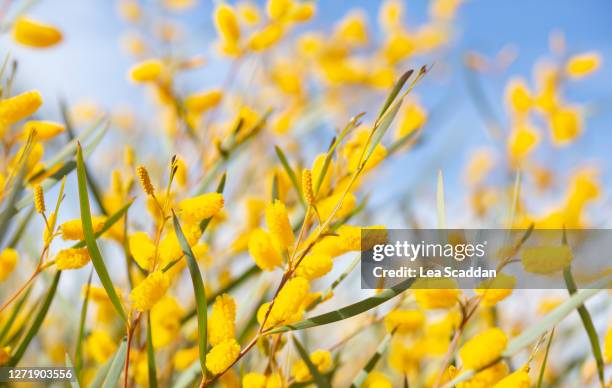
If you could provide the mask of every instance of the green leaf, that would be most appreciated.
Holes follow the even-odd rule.
[[[182,250],[187,260],[188,267],[192,281],[196,303],[196,307],[198,331],[199,356],[202,373],[205,377],[206,373],[205,361],[207,349],[207,306],[206,295],[202,277],[195,257],[185,237],[176,214],[173,212],[173,221],[175,232]]]
[[[152,328],[151,324],[150,313],[147,313],[147,357],[148,367],[149,387],[153,388],[157,388],[158,384],[157,379],[157,371],[155,359],[155,351],[153,345]]]
[[[295,336],[292,336],[293,341],[296,348],[300,356],[306,365],[312,376],[317,387],[322,388],[331,388],[329,381],[323,376],[321,374],[315,365],[313,364],[307,351]]]
[[[297,177],[295,173],[291,167],[284,153],[281,148],[275,145],[275,150],[276,154],[295,189],[302,205],[306,204],[305,203],[302,193],[301,185],[299,183]]]
[[[90,290],[92,279],[93,273],[93,269],[89,275],[86,292],[84,298],[81,309],[78,333],[77,340],[75,348],[75,360],[74,365],[76,374],[79,375],[82,367],[82,363],[83,359],[82,354],[82,345],[84,337],[86,320],[88,307]]]
[[[400,108],[403,101],[403,96],[389,109],[381,119],[380,123],[374,127],[372,137],[369,144],[368,149],[361,164],[363,167],[367,162],[381,141],[384,136],[391,125]]]
[[[91,258],[92,263],[105,290],[112,304],[124,322],[127,322],[127,316],[116,292],[97,244],[93,228],[88,196],[86,175],[83,162],[83,154],[80,145],[77,146],[77,167],[78,187],[82,226],[85,238],[86,245]]]
[[[342,273],[327,289],[323,291],[321,295],[316,298],[310,305],[306,306],[306,310],[310,311],[323,301],[326,297],[332,293],[335,289],[354,269],[360,261],[360,255],[357,255],[349,265]]]
[[[279,199],[280,198],[279,191],[279,182],[278,175],[275,173],[273,177],[272,183],[271,194],[271,202],[275,202],[274,201]]]
[[[94,235],[96,239],[102,235],[106,232],[120,220],[131,206],[133,203],[133,199],[125,205],[112,215],[107,218],[100,230],[96,233]],[[86,241],[80,241],[74,244],[73,244],[72,248],[78,248],[86,246]]]
[[[377,348],[375,353],[368,361],[364,367],[357,375],[352,382],[350,388],[358,388],[362,386],[370,372],[372,371],[382,356],[386,351],[390,343],[390,341],[395,331],[387,334]]]
[[[408,289],[415,280],[411,278],[383,291],[378,294],[362,300],[358,302],[333,311],[309,318],[293,324],[284,326],[266,332],[272,334],[298,330],[302,330],[314,327],[320,326],[350,318],[369,310],[397,296]]]
[[[14,367],[18,365],[19,362],[25,353],[32,340],[39,330],[47,314],[51,304],[54,298],[61,275],[61,271],[57,271],[49,288],[40,309],[34,318],[32,324],[26,333],[23,339],[9,361],[8,366]]]
[[[79,388],[80,386],[79,378],[78,377],[78,373],[76,373],[76,369],[68,353],[65,354],[65,359],[66,367],[75,369],[75,381],[70,380],[70,386],[73,388]]]
[[[543,381],[547,362],[552,342],[554,335],[554,327],[550,332],[546,347],[544,356],[540,369],[537,383],[536,388],[541,388],[542,386]]]
[[[402,74],[402,75],[397,82],[387,97],[378,115],[376,122],[378,122],[382,116],[386,113],[390,106],[394,101],[399,93],[414,71],[415,70],[411,69]]]
[[[104,388],[113,388],[117,387],[120,377],[123,371],[127,355],[127,338],[124,337],[111,363],[105,378],[104,378],[102,386]]]

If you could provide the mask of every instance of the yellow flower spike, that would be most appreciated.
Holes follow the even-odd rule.
[[[21,17],[14,22],[13,29],[13,37],[16,42],[26,46],[37,48],[45,48],[53,46],[62,41],[62,32],[52,25],[42,23],[26,17]]]
[[[324,373],[328,371],[332,366],[332,360],[330,352],[326,350],[316,350],[309,355],[310,359],[313,364],[319,372]],[[308,368],[303,360],[300,360],[293,365],[291,369],[291,374],[295,379],[299,383],[311,380],[313,378]]]
[[[547,246],[525,247],[521,252],[521,261],[525,271],[537,274],[551,274],[560,271],[568,266],[572,261],[573,255],[569,246],[565,245],[558,246]]]
[[[41,186],[37,184],[37,185],[34,186],[33,190],[34,198],[34,202],[35,208],[37,213],[42,214],[46,213],[45,212],[45,203],[43,190]]]
[[[403,31],[394,31],[387,39],[382,48],[382,54],[389,64],[392,65],[404,60],[414,54],[416,47],[416,43],[413,37]]]
[[[338,193],[330,196],[321,200],[317,204],[317,209],[323,221],[327,220],[331,215],[336,206],[342,197],[342,193]],[[351,193],[347,193],[342,202],[342,204],[338,210],[335,214],[334,219],[339,219],[344,217],[351,213],[356,206],[356,197]]]
[[[145,270],[151,270],[156,249],[156,248],[153,242],[149,237],[147,233],[140,231],[142,232],[136,232],[130,235],[128,239],[128,244],[130,252],[139,267]]]
[[[248,43],[248,47],[252,50],[258,52],[266,50],[274,45],[283,37],[285,32],[285,28],[279,23],[272,23],[257,31],[250,36]]]
[[[219,374],[229,368],[237,358],[240,352],[240,346],[235,339],[229,339],[218,344],[211,349],[206,356],[206,362],[205,360],[206,368],[214,375]]]
[[[450,308],[456,305],[461,292],[457,289],[457,285],[455,281],[451,279],[429,279],[423,281],[413,286],[415,288],[414,293],[417,304],[424,309],[443,309]],[[417,280],[417,283],[422,281],[421,280]]]
[[[605,335],[603,349],[604,357],[606,362],[608,363],[612,363],[612,325],[610,325],[607,330]]]
[[[427,113],[420,103],[418,101],[414,100],[405,105],[403,114],[402,119],[397,129],[395,139],[403,138],[416,130],[420,128],[426,123],[427,119]]]
[[[78,269],[88,264],[91,259],[87,248],[70,248],[59,251],[55,258],[55,264],[59,270]]]
[[[584,77],[598,70],[602,63],[601,57],[598,53],[592,52],[585,53],[573,56],[568,60],[566,65],[565,70],[568,76],[575,79]]]
[[[121,37],[121,46],[124,52],[136,58],[141,58],[145,56],[149,50],[147,45],[144,40],[140,36],[133,34],[127,34]]]
[[[259,373],[251,372],[244,375],[242,379],[242,388],[266,388],[267,377]]]
[[[422,328],[425,322],[425,315],[420,310],[393,310],[386,315],[384,320],[385,326],[388,332],[395,330],[397,334],[406,334],[413,333]]]
[[[163,0],[163,6],[168,9],[174,11],[184,11],[195,6],[197,2],[195,1],[197,0]]]
[[[125,20],[129,22],[134,23],[138,22],[142,17],[142,12],[141,8],[136,0],[120,0],[118,4],[118,12],[121,17]]]
[[[336,37],[348,45],[357,46],[365,45],[368,41],[368,29],[366,21],[366,17],[363,12],[357,11],[352,11],[341,20],[336,28],[335,33]]]
[[[508,375],[509,369],[505,362],[501,361],[492,366],[485,369],[477,373],[470,379],[464,382],[457,384],[457,388],[489,387],[493,386],[495,384]]]
[[[371,371],[366,378],[362,387],[365,388],[392,388],[393,386],[391,382],[387,376],[383,373],[378,371]]]
[[[211,314],[208,320],[208,339],[211,346],[215,346],[227,340],[233,339],[235,335],[236,304],[234,299],[229,294],[223,294],[217,297],[213,305]]]
[[[279,200],[274,200],[274,202],[267,205],[265,211],[265,216],[266,224],[270,232],[271,236],[277,240],[282,248],[286,249],[292,245],[295,239],[289,219],[287,210],[284,204]]]
[[[497,328],[490,328],[468,340],[459,351],[459,355],[462,361],[463,367],[466,369],[478,370],[490,364],[500,357],[503,350],[505,350],[507,343],[507,337],[501,329]]]
[[[220,212],[224,205],[224,198],[222,194],[214,192],[212,193],[208,193],[195,197],[183,200],[177,205],[182,219],[189,223],[192,222],[198,223],[204,220],[214,216]]]
[[[577,108],[568,107],[556,110],[552,115],[550,119],[550,125],[553,143],[557,145],[565,145],[574,140],[577,136],[581,134],[583,130],[583,120],[581,111]]]
[[[272,20],[280,20],[287,16],[291,10],[294,6],[293,0],[268,0],[267,2],[266,9],[268,17]]]
[[[493,388],[530,388],[532,385],[531,378],[528,372],[530,368],[524,367],[520,369],[507,376],[494,385]]]
[[[45,141],[50,139],[65,131],[65,126],[59,123],[48,121],[37,121],[33,120],[31,121],[27,121],[24,125],[21,133],[19,137],[20,139],[25,140],[34,129],[36,132],[36,139],[39,141]]]
[[[507,147],[508,154],[513,163],[520,164],[533,150],[539,142],[540,136],[536,129],[527,124],[522,124],[513,129],[508,140]]]
[[[453,19],[456,13],[458,8],[464,0],[435,0],[430,3],[430,7],[429,12],[431,16],[435,19],[446,21]]]
[[[96,363],[101,364],[105,363],[115,352],[117,347],[114,340],[110,337],[108,333],[102,330],[94,329],[85,341],[85,351],[94,359]]]
[[[312,167],[312,173],[313,189],[321,178],[320,177],[323,171],[323,168],[325,164],[326,153],[321,153],[315,157]],[[318,192],[318,197],[321,194],[326,194],[329,192],[331,185],[331,181],[334,165],[333,161],[330,161],[330,163],[320,185]]]
[[[248,246],[248,250],[256,265],[263,270],[271,271],[276,267],[281,265],[283,261],[279,248],[275,243],[269,234],[262,229],[259,228],[252,231],[249,238]]]
[[[301,306],[303,302],[308,296],[310,286],[307,280],[302,277],[295,277],[286,282],[276,298],[265,325],[265,328],[269,328],[281,323],[289,323],[300,319],[302,313]],[[270,303],[264,303],[259,308],[257,314],[257,321],[262,324]]]
[[[19,253],[15,249],[11,248],[5,248],[0,254],[0,282],[6,280],[15,268],[19,260]]]
[[[166,295],[151,309],[151,322],[153,337],[153,345],[155,349],[169,345],[180,335],[181,321],[184,312],[176,299],[170,296]]]
[[[324,254],[310,254],[305,257],[300,263],[296,270],[296,275],[301,276],[309,280],[313,280],[323,276],[332,270],[333,266],[333,262],[331,256]]]
[[[312,174],[310,169],[304,169],[302,173],[302,187],[303,195],[308,205],[314,205],[315,201],[314,196],[312,182]]]
[[[138,311],[146,311],[151,309],[165,294],[169,286],[169,276],[161,271],[156,271],[151,273],[130,292],[129,299],[131,300],[133,308]]]
[[[234,9],[226,3],[222,3],[215,9],[214,16],[214,22],[218,33],[222,41],[232,44],[237,44],[241,35],[239,23]]]
[[[174,353],[173,360],[173,364],[175,369],[179,371],[183,371],[190,367],[193,363],[197,361],[199,356],[199,347],[195,345],[195,347],[184,349],[179,350]]]
[[[4,99],[0,101],[0,134],[3,134],[7,126],[26,118],[36,112],[43,102],[41,95],[37,90],[27,91],[13,97]]]
[[[143,83],[160,81],[165,72],[165,67],[162,61],[158,59],[150,59],[141,62],[135,65],[130,69],[129,73],[129,77],[133,82],[138,83]]]
[[[197,113],[201,113],[213,108],[219,105],[223,97],[223,91],[216,89],[208,91],[192,94],[185,98],[185,105],[187,109],[191,112]]]
[[[80,218],[79,219],[75,219],[65,222],[59,226],[59,228],[61,235],[64,240],[80,241],[85,239],[82,227],[82,222]],[[92,222],[94,233],[100,232],[104,226],[107,217],[101,216],[92,216]]]
[[[404,11],[404,4],[399,0],[385,0],[380,7],[378,17],[378,22],[381,27],[382,28],[387,31],[391,31],[400,27],[402,22]]]
[[[236,6],[238,14],[241,20],[247,24],[252,26],[256,25],[260,22],[261,18],[259,9],[256,4],[248,0],[239,2]]]
[[[502,273],[498,273],[494,279],[484,281],[480,284],[481,288],[475,289],[475,293],[481,296],[481,302],[483,306],[490,307],[495,305],[506,298],[511,294],[516,283],[516,277]]]
[[[314,2],[300,2],[295,4],[293,8],[290,13],[289,18],[290,20],[295,22],[302,23],[308,21],[313,18],[316,12],[316,7]]]
[[[533,107],[533,98],[525,82],[522,78],[512,78],[506,86],[506,100],[508,105],[514,113],[525,114]]]

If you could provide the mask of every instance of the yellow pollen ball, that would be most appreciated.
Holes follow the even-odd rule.
[[[224,199],[222,194],[214,192],[215,193],[208,193],[195,197],[183,200],[177,205],[181,213],[181,217],[187,222],[200,222],[216,215],[224,207]]]
[[[507,342],[507,338],[503,331],[498,328],[490,328],[468,340],[459,351],[459,355],[465,369],[469,369],[478,370],[490,364],[499,358],[502,352],[506,348]]]
[[[130,69],[129,74],[130,79],[134,82],[138,83],[142,83],[158,81],[162,75],[164,71],[164,64],[160,60],[156,59],[151,59],[139,63],[135,65]]]
[[[566,72],[570,78],[581,78],[590,74],[598,69],[601,65],[601,56],[597,53],[592,52],[588,52],[571,57],[568,61],[566,65]]]
[[[301,276],[309,280],[313,280],[317,278],[321,277],[330,272],[333,266],[333,262],[331,256],[324,254],[310,254],[305,257],[300,263],[296,270],[296,275]]]
[[[264,270],[272,270],[276,267],[281,265],[283,260],[280,252],[278,248],[275,244],[270,235],[260,228],[253,230],[249,237],[248,248],[249,253],[258,267]]]
[[[130,234],[128,241],[130,253],[131,253],[137,263],[139,267],[145,270],[151,270],[151,267],[155,253],[155,246],[149,237],[146,232],[137,232],[131,235]]]
[[[132,302],[133,308],[139,311],[146,311],[151,309],[165,294],[169,286],[169,277],[161,271],[155,271],[150,274],[132,290],[129,297]]]
[[[218,90],[212,90],[204,92],[193,94],[186,97],[185,101],[185,105],[187,109],[191,112],[197,113],[201,113],[214,107],[218,106],[222,99],[223,95],[222,91]]]
[[[19,259],[19,254],[15,249],[11,248],[5,248],[0,254],[0,282],[5,281],[13,271],[16,266]]]
[[[227,340],[233,339],[235,334],[236,304],[233,298],[227,294],[223,294],[216,298],[215,302],[213,305],[211,314],[208,320],[208,340],[213,347]]]
[[[240,38],[240,29],[238,20],[234,9],[230,6],[222,2],[216,9],[214,15],[214,22],[218,33],[222,40],[223,41],[228,44],[236,44]]]
[[[43,102],[42,98],[39,92],[35,90],[31,91],[25,92],[10,98],[4,99],[0,101],[0,135],[4,132],[7,126],[19,121],[31,115],[36,112]]]
[[[81,268],[87,264],[90,260],[90,256],[87,248],[70,248],[59,251],[55,259],[56,266],[60,270],[77,269]]]
[[[266,224],[271,234],[280,244],[283,248],[287,248],[293,244],[295,238],[290,223],[286,207],[280,200],[274,200],[274,202],[267,205],[265,211],[265,216]]]
[[[316,367],[319,372],[324,373],[328,371],[332,366],[332,360],[330,352],[325,350],[318,350],[311,353],[309,357],[313,365]],[[313,378],[306,364],[302,359],[293,365],[291,369],[291,373],[292,375],[298,383],[309,381]]]
[[[493,386],[493,388],[531,388],[531,378],[527,371],[521,369],[509,375],[502,379]]]
[[[395,329],[398,334],[408,334],[416,331],[423,327],[425,320],[425,316],[420,310],[393,310],[385,317],[384,321],[387,331],[391,332]]]
[[[62,41],[62,32],[52,25],[42,23],[28,18],[22,17],[15,22],[13,28],[13,37],[15,41],[25,46],[37,48],[45,48],[53,46]]]
[[[84,240],[84,236],[81,219],[75,219],[66,222],[60,225],[59,229],[64,240],[72,240],[79,241]],[[92,217],[92,222],[94,233],[98,233],[103,229],[106,219],[105,217],[101,216]]]
[[[22,132],[20,136],[21,139],[26,139],[33,130],[37,131],[36,132],[36,140],[43,141],[48,140],[65,131],[65,126],[59,123],[48,121],[41,121],[31,120],[33,121],[28,121],[24,124]]]
[[[240,346],[235,339],[230,339],[222,342],[211,349],[206,356],[206,362],[205,360],[206,368],[214,375],[219,374],[229,368],[237,358],[240,352]]]

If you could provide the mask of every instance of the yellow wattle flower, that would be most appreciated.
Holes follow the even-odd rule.
[[[369,40],[368,35],[368,30],[365,17],[361,12],[352,12],[342,19],[336,29],[335,35],[341,40],[347,44],[357,46],[365,45]]]
[[[59,226],[59,230],[63,239],[66,240],[74,240],[79,241],[84,240],[84,234],[82,226],[82,222],[80,218],[79,219],[75,219],[65,222]],[[104,216],[92,216],[92,222],[94,233],[100,232],[104,226],[106,219]]]
[[[407,334],[412,333],[422,328],[425,322],[425,315],[420,310],[393,310],[386,315],[384,321],[387,331],[391,332],[395,329],[397,334]]]
[[[273,20],[278,20],[282,19],[289,14],[290,10],[293,8],[294,4],[293,0],[268,0],[266,7],[266,10],[269,18]]]
[[[31,91],[25,92],[7,99],[0,100],[0,134],[3,134],[7,126],[17,122],[31,115],[36,112],[43,102],[41,95],[36,89]]]
[[[540,136],[538,132],[532,127],[526,123],[523,123],[514,128],[508,139],[507,148],[510,159],[516,164],[524,160],[533,150],[539,142]]]
[[[333,262],[331,256],[324,254],[309,254],[302,260],[296,270],[296,275],[301,276],[309,280],[313,280],[317,278],[321,277],[330,272],[333,266]]]
[[[274,202],[267,205],[265,211],[265,216],[266,224],[270,233],[280,244],[285,250],[293,244],[295,239],[289,219],[287,210],[284,204],[279,200],[274,200]]]
[[[416,130],[420,128],[426,123],[427,119],[427,114],[424,108],[416,101],[413,101],[405,105],[403,116],[401,121],[397,129],[396,135],[395,137],[399,139],[408,135]]]
[[[175,352],[172,361],[175,369],[179,371],[183,371],[185,370],[198,360],[199,356],[199,347],[197,346],[191,347],[193,348],[182,349]]]
[[[161,60],[155,59],[150,59],[139,63],[135,65],[130,69],[129,74],[130,79],[134,82],[138,83],[142,83],[158,81],[163,75],[165,71],[165,67]]]
[[[38,48],[44,48],[53,46],[62,41],[62,34],[60,30],[51,25],[42,23],[26,17],[21,17],[14,22],[13,29],[13,37],[16,42],[26,46]]]
[[[581,111],[577,108],[569,107],[568,107],[555,110],[550,117],[550,126],[553,143],[557,145],[565,145],[572,141],[582,133],[584,125]]]
[[[383,373],[378,371],[373,371],[369,373],[367,378],[366,378],[362,387],[365,388],[392,388],[393,386],[391,382],[387,376]]]
[[[153,337],[153,345],[155,349],[169,345],[173,341],[180,335],[181,322],[181,318],[184,312],[176,299],[168,295],[166,295],[151,309],[150,314]]]
[[[521,252],[521,261],[524,269],[528,272],[538,274],[551,274],[562,270],[565,268],[572,262],[573,256],[571,249],[566,245],[561,245],[559,246],[543,246],[525,247]]]
[[[424,309],[444,309],[452,307],[456,305],[460,292],[455,281],[451,279],[430,279],[423,282],[423,283],[419,280],[413,285],[415,298],[418,305]]]
[[[516,277],[502,273],[498,273],[494,279],[484,281],[480,284],[480,288],[474,290],[476,294],[481,296],[481,302],[483,306],[490,307],[495,305],[506,298],[511,294],[516,282]]]
[[[300,318],[302,311],[302,305],[308,296],[310,286],[307,280],[302,277],[294,277],[285,284],[277,296],[265,324],[265,328],[272,327],[280,323],[290,323]],[[262,324],[271,303],[265,303],[258,309],[257,316],[258,323]]]
[[[332,366],[332,358],[330,352],[326,350],[317,350],[312,352],[309,357],[312,363],[317,369],[319,372],[324,373],[330,370]],[[309,381],[313,378],[308,368],[302,359],[294,364],[291,369],[291,374],[295,379],[299,383]]]
[[[531,388],[531,378],[528,372],[528,368],[524,367],[520,369],[505,377],[495,384],[492,388]]]
[[[257,228],[250,233],[248,248],[249,253],[258,267],[264,270],[272,270],[276,267],[281,265],[283,261],[279,248],[275,244],[270,235],[261,228]]]
[[[177,205],[180,212],[181,218],[188,222],[197,222],[197,223],[214,216],[224,207],[224,199],[222,194],[214,192],[212,193],[208,193],[195,197],[183,200]]]
[[[219,374],[229,368],[237,358],[240,352],[240,346],[235,339],[228,339],[216,345],[210,350],[206,356],[206,362],[205,360],[206,368],[214,375]]]
[[[569,59],[566,65],[565,70],[568,76],[572,78],[581,78],[590,74],[598,69],[601,65],[601,57],[598,53],[592,52],[585,53],[573,56]]]
[[[115,353],[117,346],[113,340],[105,330],[95,329],[90,334],[85,341],[85,351],[94,359],[96,363],[101,364],[107,361]]]
[[[506,363],[501,361],[494,365],[487,368],[477,373],[471,378],[464,382],[457,384],[456,388],[490,387],[492,386],[508,375],[509,369]]]
[[[234,10],[232,7],[222,2],[216,9],[214,13],[214,22],[218,33],[222,41],[231,45],[237,45],[241,34],[238,19]]]
[[[132,303],[133,308],[138,311],[146,311],[151,309],[165,294],[169,286],[170,281],[168,275],[159,270],[151,273],[132,290],[129,297]]]
[[[289,15],[290,20],[298,23],[302,23],[312,19],[316,12],[316,6],[314,2],[300,2],[296,4],[295,3]]]
[[[282,24],[278,23],[272,23],[257,31],[250,36],[248,43],[248,47],[252,50],[258,52],[263,51],[271,47],[279,41],[283,37],[285,30]]]
[[[59,123],[48,121],[43,121],[31,120],[26,122],[23,126],[22,132],[19,139],[27,139],[32,130],[36,130],[36,140],[41,141],[48,140],[65,131],[65,126]]]
[[[605,361],[608,363],[612,363],[612,325],[610,325],[605,335],[604,342],[603,350]]]
[[[323,221],[327,220],[332,214],[333,211],[336,207],[342,197],[342,193],[338,193],[329,196],[318,201],[317,205],[317,209]],[[341,205],[338,210],[334,215],[334,219],[339,219],[344,217],[348,215],[356,206],[356,198],[353,194],[349,192],[344,198]]]
[[[163,5],[168,9],[174,11],[183,11],[192,7],[196,4],[196,0],[163,0]]]
[[[128,241],[129,250],[139,267],[145,270],[152,270],[151,266],[153,263],[156,247],[146,232],[136,232],[129,236]]]
[[[261,19],[260,12],[256,4],[249,1],[242,1],[237,4],[237,10],[240,17],[245,23],[252,26],[258,24]]]
[[[87,248],[70,248],[59,251],[55,258],[55,264],[59,270],[78,269],[88,264],[91,259]]]
[[[37,184],[38,185],[35,185],[33,189],[34,199],[34,203],[36,211],[40,214],[44,214],[45,212],[45,203],[43,190],[41,186]]]
[[[6,346],[4,347],[0,347],[0,366],[3,366],[7,364],[10,359],[11,350],[12,350],[10,346]]]
[[[462,361],[464,369],[478,370],[490,364],[499,358],[506,347],[508,339],[502,330],[498,328],[490,328],[468,340],[459,351],[459,355]]]
[[[242,388],[266,388],[267,377],[259,373],[251,372],[244,375],[242,379]]]
[[[192,94],[186,97],[184,102],[186,107],[188,111],[196,113],[201,113],[214,107],[218,106],[221,101],[223,97],[223,92],[220,90],[211,90],[209,91]]]
[[[233,298],[227,294],[223,294],[216,298],[212,308],[211,314],[208,319],[208,339],[211,345],[214,346],[226,341],[234,338],[235,334],[236,304]]]
[[[523,79],[519,78],[515,78],[510,80],[506,86],[506,99],[509,106],[514,113],[525,114],[533,107],[533,98],[528,88]]]
[[[11,273],[12,273],[16,266],[19,259],[19,253],[15,249],[11,248],[5,248],[0,254],[0,282],[6,280]]]

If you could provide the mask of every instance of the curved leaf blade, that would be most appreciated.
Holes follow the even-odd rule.
[[[292,336],[293,341],[296,348],[300,356],[306,365],[310,373],[313,377],[315,383],[317,387],[322,388],[332,388],[328,380],[321,374],[317,368],[312,362],[308,353],[304,347],[295,336]]]

